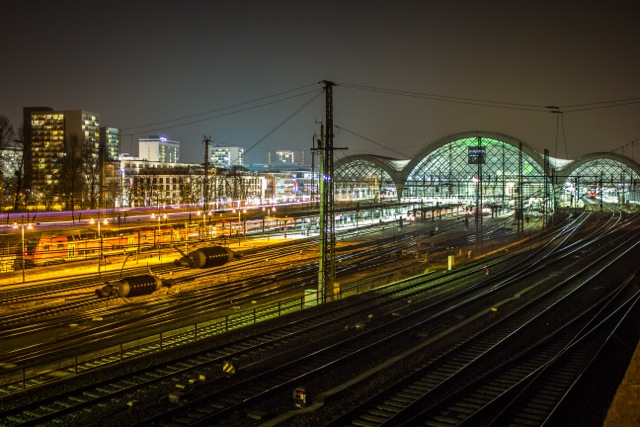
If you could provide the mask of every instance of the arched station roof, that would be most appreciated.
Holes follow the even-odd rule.
[[[536,163],[543,169],[543,156],[539,153],[531,148],[524,142],[514,137],[505,134],[494,132],[478,130],[468,131],[452,134],[439,139],[426,146],[417,153],[403,171],[405,180],[419,163],[423,162],[423,159],[431,155],[440,148],[452,143],[463,140],[470,141],[466,146],[479,145],[472,143],[480,138],[480,144],[483,139],[494,141],[498,141],[511,146],[518,150],[521,145],[523,153],[529,157],[531,161]]]
[[[608,167],[617,167],[623,169],[623,165],[631,171],[635,173],[636,176],[640,176],[640,164],[629,158],[628,157],[608,152],[597,152],[585,155],[569,163],[563,167],[556,170],[556,173],[560,176],[574,176],[579,174],[585,170],[591,169],[593,173],[599,173],[598,170]]]
[[[336,183],[342,184],[370,182],[385,183],[388,187],[395,187],[399,200],[413,186],[414,188],[431,186],[437,189],[454,186],[458,188],[474,178],[481,169],[483,185],[502,186],[502,199],[508,192],[505,187],[505,182],[516,182],[520,176],[529,184],[538,189],[530,191],[530,197],[538,197],[545,179],[544,156],[519,139],[502,133],[478,130],[452,134],[438,139],[422,148],[412,159],[398,159],[370,154],[361,154],[344,157],[335,163]],[[556,176],[554,191],[562,189],[565,182],[574,178],[576,174],[589,175],[599,174],[637,181],[640,176],[640,165],[632,159],[612,153],[592,153],[573,161],[549,158],[549,179]],[[486,151],[485,162],[481,168],[468,162],[468,147],[484,146]],[[522,169],[520,169],[520,150],[522,150]]]
[[[380,171],[384,172],[388,178],[398,183],[401,178],[402,171],[410,160],[401,160],[388,157],[369,154],[358,154],[345,157],[335,162],[334,166],[334,170],[341,171],[343,179],[358,178],[362,176],[358,173],[368,174],[373,173],[379,175]]]

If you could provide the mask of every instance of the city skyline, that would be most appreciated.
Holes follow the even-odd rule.
[[[364,152],[408,159],[426,145],[446,135],[474,129],[500,132],[519,138],[540,152],[548,148],[553,156],[572,159],[591,152],[633,149],[640,134],[636,121],[640,108],[640,61],[636,44],[640,31],[633,21],[633,2],[616,0],[604,6],[571,1],[528,4],[457,2],[328,2],[324,9],[290,1],[189,2],[165,1],[112,2],[88,7],[76,0],[24,3],[11,0],[5,8],[9,21],[1,30],[12,65],[2,74],[0,110],[18,128],[23,107],[46,105],[58,110],[82,109],[99,113],[102,126],[121,128],[122,152],[136,152],[137,140],[156,132],[181,143],[181,158],[187,162],[202,162],[204,134],[224,145],[245,147],[245,163],[264,162],[270,149],[309,150],[325,115],[321,79],[335,81],[334,100],[335,146],[349,149],[335,154],[339,157]]]

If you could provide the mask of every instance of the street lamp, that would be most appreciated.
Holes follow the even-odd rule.
[[[197,211],[197,216],[203,216],[203,227],[204,231],[201,234],[201,239],[206,241],[209,234],[208,217],[212,216],[212,212],[208,212],[205,210],[201,211]]]
[[[285,216],[284,221],[284,238],[287,238],[287,229],[288,217]]]
[[[103,221],[99,220],[97,221],[98,229],[98,236],[100,244],[99,253],[99,257],[98,270],[100,273],[102,258],[103,260],[103,241],[101,233],[101,223],[107,225],[108,221],[106,217]],[[96,221],[92,218],[91,217],[90,224],[95,224]]]
[[[158,259],[161,260],[161,238],[160,240],[161,234],[161,219],[163,218],[167,221],[167,214],[165,213],[162,215],[158,212],[157,218],[158,222],[158,236],[156,239],[156,234],[154,231],[154,245],[157,245],[158,251]],[[156,218],[156,214],[152,213],[151,217],[152,219]]]
[[[237,210],[238,214],[238,224],[241,228],[246,234],[246,229],[245,231],[242,227],[242,223],[241,216],[242,214],[246,214],[246,208],[242,210],[241,211],[239,207]],[[240,247],[240,243],[241,237],[237,229],[236,228],[236,232],[238,235],[238,244]],[[232,212],[234,213],[237,211],[234,208]]]
[[[266,211],[266,216],[269,221],[273,221],[270,217],[276,210],[276,208],[274,207],[266,208],[263,206],[262,210],[265,211]],[[272,227],[267,228],[267,232],[268,240],[270,240],[270,232]]]
[[[26,281],[25,276],[25,226],[23,222],[19,225],[15,221],[13,227],[17,229],[19,226],[21,229],[22,236],[21,243],[22,250],[21,254],[22,274],[22,276],[23,283]],[[27,224],[27,229],[32,229],[33,227],[31,223]]]
[[[123,168],[120,169],[121,175],[121,207],[125,207],[125,169]]]

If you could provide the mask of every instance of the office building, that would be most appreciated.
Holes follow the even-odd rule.
[[[304,164],[304,150],[274,150],[274,160],[268,163],[285,163],[301,165]]]
[[[235,166],[243,166],[244,162],[243,159],[244,149],[240,147],[232,147],[215,145],[209,147],[209,162],[213,167],[229,169]]]
[[[165,136],[153,135],[148,138],[139,139],[139,158],[145,160],[152,162],[169,163],[178,163],[180,155],[180,143],[175,141],[170,141]]]

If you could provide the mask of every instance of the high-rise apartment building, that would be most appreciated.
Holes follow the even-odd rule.
[[[26,182],[30,183],[30,187],[38,191],[42,191],[58,184],[64,163],[63,158],[70,155],[98,157],[100,129],[99,114],[79,110],[61,111],[53,111],[49,109],[44,111],[39,111],[35,108],[25,109],[25,116],[28,110],[30,118],[25,124],[25,129],[30,128],[25,133],[24,149],[30,158],[25,157],[25,170]]]
[[[234,166],[243,166],[243,160],[244,148],[239,147],[213,146],[209,146],[209,161],[211,165],[220,168],[230,168]]]
[[[180,155],[180,143],[175,141],[170,141],[165,136],[153,135],[148,138],[139,139],[139,153],[138,157],[141,159],[153,162],[170,163],[178,163]]]
[[[34,112],[40,112],[53,111],[52,107],[23,107],[23,135],[24,139],[23,146],[24,166],[25,176],[24,175],[25,183],[24,181],[25,188],[32,188],[32,180],[33,176],[32,172],[33,168],[33,157],[31,147],[32,134],[31,115]]]
[[[120,128],[104,127],[100,127],[100,149],[104,162],[110,162],[117,161],[119,157],[120,151]]]

